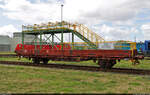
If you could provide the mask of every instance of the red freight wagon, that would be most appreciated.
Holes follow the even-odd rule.
[[[54,47],[53,47],[50,45],[42,45],[41,49],[40,50],[40,45],[24,45],[24,49],[22,44],[18,44],[15,50],[18,56],[22,56],[33,60],[35,64],[36,63],[40,63],[38,62],[42,61],[46,64],[47,64],[49,60],[56,60],[73,61],[80,61],[91,60],[95,61],[98,60],[98,64],[103,68],[110,68],[115,64],[116,64],[117,59],[119,61],[126,58],[131,59],[136,61],[141,57],[137,56],[137,51],[135,50],[131,51],[133,50],[72,50],[70,45],[68,44],[64,45],[63,50],[61,50],[61,45],[54,45]]]

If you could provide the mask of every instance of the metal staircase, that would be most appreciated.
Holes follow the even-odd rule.
[[[98,47],[92,42],[80,33],[79,32],[75,32],[73,33],[85,42],[90,46],[95,49]]]
[[[88,28],[82,24],[78,24],[80,25],[77,25],[76,29],[78,30],[75,32],[74,33],[80,38],[84,41],[86,42],[91,46],[97,48],[98,47],[98,43],[106,41],[104,39],[95,33],[93,32]]]

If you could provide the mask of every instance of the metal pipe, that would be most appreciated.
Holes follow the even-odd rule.
[[[40,31],[40,51],[42,48],[42,33]]]
[[[52,48],[54,48],[54,34],[52,34]]]

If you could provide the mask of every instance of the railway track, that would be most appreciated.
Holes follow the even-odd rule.
[[[19,57],[15,54],[0,54],[0,57],[6,57],[4,58],[15,57]]]
[[[73,65],[59,64],[45,64],[47,65],[41,64],[34,64],[30,62],[23,62],[9,61],[0,61],[0,64],[11,65],[18,65],[29,66],[40,67],[53,68],[66,69],[81,70],[85,71],[100,72],[110,72],[115,73],[130,74],[145,75],[150,75],[150,70],[136,69],[119,68],[105,69],[100,68],[95,66],[85,66]]]

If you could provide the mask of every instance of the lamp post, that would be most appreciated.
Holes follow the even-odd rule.
[[[63,6],[65,5],[61,4],[61,28],[62,26],[63,27],[63,23],[62,24],[63,18]],[[61,48],[63,51],[63,28],[62,29],[61,34],[61,44],[62,48]]]
[[[61,23],[63,20],[63,6],[65,5],[61,4]]]

